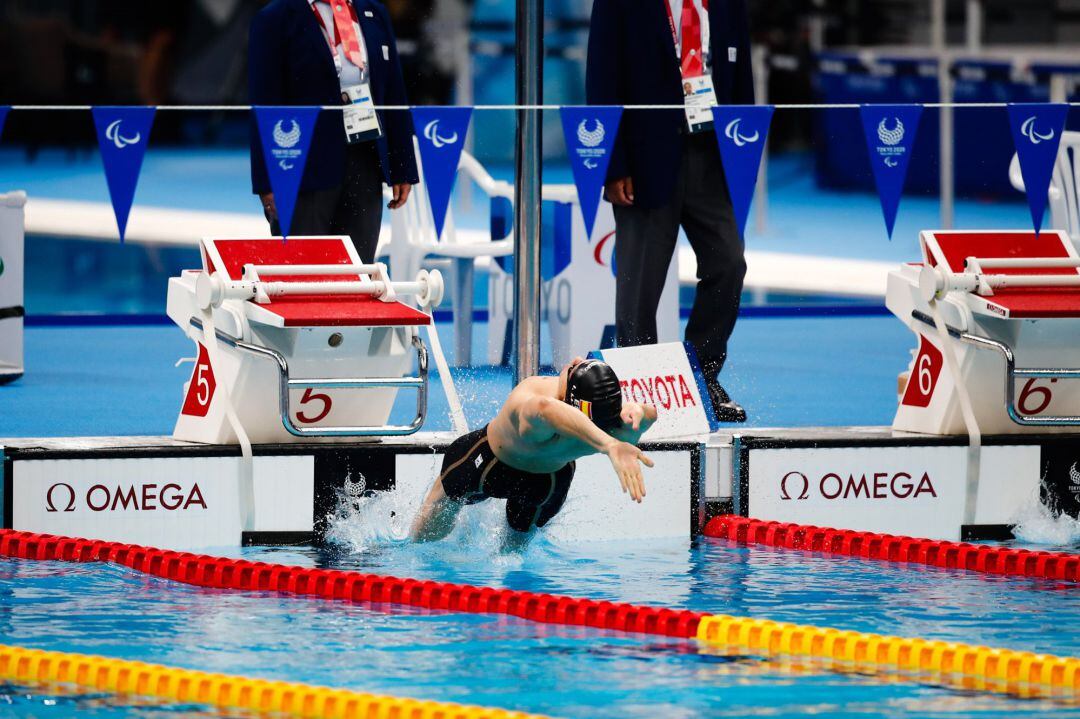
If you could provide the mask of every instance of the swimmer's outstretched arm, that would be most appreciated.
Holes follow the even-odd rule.
[[[645,494],[641,464],[652,468],[653,462],[641,450],[632,444],[610,435],[599,428],[582,413],[565,403],[546,396],[537,396],[529,399],[519,411],[519,420],[523,420],[525,433],[535,436],[544,433],[576,438],[608,457],[620,481],[624,492],[629,492],[633,500],[640,503]]]
[[[447,536],[453,528],[457,515],[461,508],[461,504],[447,497],[443,489],[441,476],[435,480],[424,501],[410,531],[410,538],[416,542],[436,541]]]

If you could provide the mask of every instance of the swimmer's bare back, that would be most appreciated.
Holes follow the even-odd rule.
[[[623,403],[621,415],[622,426],[609,433],[599,428],[580,411],[560,399],[560,377],[528,377],[512,391],[500,411],[488,426],[488,437],[492,451],[499,460],[519,470],[532,473],[556,472],[571,462],[588,455],[600,453],[608,456],[625,492],[629,492],[634,501],[640,502],[646,496],[641,464],[652,467],[653,463],[635,444],[656,420],[656,408],[636,403]]]
[[[621,426],[607,432],[596,426],[585,414],[561,400],[563,378],[559,377],[534,377],[526,379],[513,390],[496,417],[486,428],[486,439],[497,460],[521,472],[540,475],[559,471],[575,460],[598,452],[607,455],[625,492],[640,504],[646,493],[640,464],[651,467],[654,463],[635,445],[657,419],[655,407],[634,403],[623,403],[620,414]],[[410,535],[416,541],[431,541],[446,536],[452,527],[460,505],[447,497],[439,477],[430,489],[414,522]]]

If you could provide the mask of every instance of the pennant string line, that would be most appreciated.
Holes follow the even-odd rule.
[[[413,106],[409,105],[376,105],[374,109],[384,111],[406,111],[420,107],[443,108],[469,108],[480,111],[557,111],[565,107],[589,107],[584,105],[476,105],[470,106],[446,105]],[[256,106],[246,105],[159,105],[154,108],[159,111],[203,111],[207,112],[250,111]],[[771,106],[778,110],[814,110],[859,109],[867,105],[857,103],[823,104],[806,103],[802,104],[776,104]],[[932,109],[1003,109],[1014,103],[909,103]],[[95,106],[89,105],[10,105],[11,111],[89,111]],[[653,105],[622,105],[623,110],[685,110],[685,104],[657,104]],[[324,110],[343,110],[343,105],[323,105],[318,107]],[[1054,103],[1080,108],[1080,102]],[[715,105],[712,107],[737,107],[734,105]],[[316,107],[312,106],[278,106],[283,107]]]

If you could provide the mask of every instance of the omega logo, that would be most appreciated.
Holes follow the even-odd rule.
[[[781,501],[806,500],[814,489],[817,497],[826,500],[849,499],[916,499],[923,495],[938,498],[937,493],[929,474],[924,472],[916,482],[914,475],[904,472],[878,472],[857,474],[851,473],[845,477],[833,472],[826,473],[813,483],[805,473],[796,470],[783,475],[780,481]]]
[[[75,491],[73,487],[66,483],[56,483],[49,487],[46,494],[46,512],[55,512],[59,511],[54,501],[54,493],[59,488],[65,488],[61,492],[55,495],[57,499],[61,499],[61,502],[64,506],[63,512],[70,512],[74,511],[75,505]],[[66,498],[66,504],[62,500]]]
[[[154,482],[145,484],[109,487],[103,484],[94,484],[81,496],[82,504],[92,512],[113,511],[150,511],[163,510],[167,511],[186,510],[192,507],[207,509],[207,503],[197,482],[188,490],[175,483],[168,483],[160,486]],[[46,512],[75,512],[78,495],[70,484],[61,482],[50,486],[45,496]]]
[[[806,474],[798,471],[793,471],[786,474],[781,480],[781,499],[790,501],[793,497],[789,492],[789,480],[792,482],[791,486],[800,488],[795,498],[802,500],[808,498],[809,488],[809,480]]]

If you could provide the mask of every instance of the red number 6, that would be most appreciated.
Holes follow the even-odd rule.
[[[1052,393],[1050,389],[1046,387],[1034,386],[1036,378],[1028,379],[1021,391],[1017,405],[1021,413],[1025,415],[1037,415],[1044,411],[1049,405],[1052,400]],[[1037,407],[1032,408],[1028,406],[1028,400],[1033,395],[1038,395],[1042,398]]]

